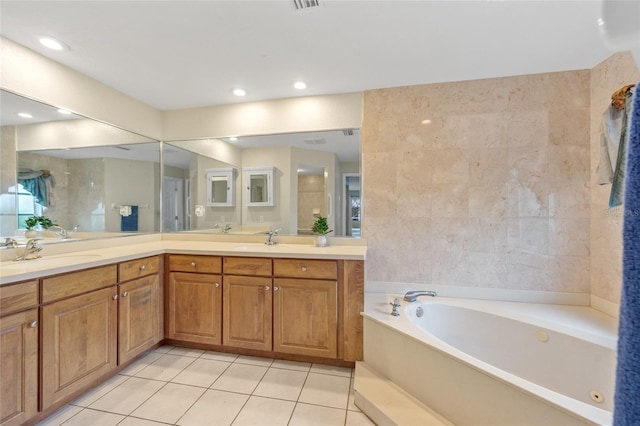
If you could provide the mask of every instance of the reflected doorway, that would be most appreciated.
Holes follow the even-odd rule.
[[[163,196],[162,200],[163,220],[163,232],[172,232],[183,231],[185,228],[184,217],[184,179],[165,176],[163,180]]]
[[[359,173],[343,173],[343,195],[342,199],[344,200],[344,227],[346,236],[361,237],[361,181]]]

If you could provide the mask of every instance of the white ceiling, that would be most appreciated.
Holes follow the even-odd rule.
[[[452,1],[370,1],[320,0],[320,7],[297,11],[291,1],[4,1],[0,2],[0,31],[2,35],[159,109],[164,110],[309,95],[342,93],[387,87],[591,68],[611,54],[603,44],[596,24],[601,1]],[[40,46],[37,40],[42,35],[54,36],[68,45],[70,50],[55,52]],[[299,79],[306,81],[309,87],[301,92],[293,88],[292,83]],[[233,87],[242,87],[249,93],[243,99],[230,93]]]

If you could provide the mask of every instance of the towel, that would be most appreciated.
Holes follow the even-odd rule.
[[[121,231],[126,232],[134,232],[138,231],[138,205],[126,206],[130,208],[130,214],[126,216],[121,216]]]
[[[615,171],[611,190],[609,204],[609,208],[611,209],[621,205],[624,198],[623,192],[624,188],[624,182],[628,140],[629,136],[627,128],[629,124],[634,94],[632,90],[626,91],[626,97],[623,117],[622,118],[622,124]]]
[[[623,251],[623,280],[620,310],[620,314],[614,414],[614,426],[621,426],[640,425],[640,96],[635,96],[632,109],[629,115],[630,125],[628,131],[626,172],[624,198]]]

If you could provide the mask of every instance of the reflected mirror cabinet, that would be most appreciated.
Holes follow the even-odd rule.
[[[357,195],[344,176],[360,176],[360,134],[359,129],[238,137],[237,141],[224,138],[162,142],[75,114],[61,114],[57,108],[5,91],[0,91],[2,140],[0,166],[0,237],[16,236],[24,239],[24,219],[33,215],[45,215],[67,229],[80,228],[73,238],[95,238],[132,233],[179,232],[219,233],[227,225],[231,233],[262,233],[272,228],[282,228],[281,234],[308,234],[312,223],[319,216],[327,216],[335,236],[359,236],[359,229],[354,228],[348,204]],[[46,174],[49,196],[42,203],[18,181],[18,169],[28,169]],[[17,113],[31,110],[32,119],[20,118]]]

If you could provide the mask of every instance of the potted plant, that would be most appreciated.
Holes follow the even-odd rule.
[[[312,232],[316,235],[315,242],[316,246],[320,247],[324,247],[328,244],[327,236],[330,232],[334,232],[329,228],[326,217],[319,216],[315,221],[312,227]]]
[[[25,220],[25,229],[26,227],[25,236],[28,238],[34,238],[37,234],[34,228],[39,224],[44,230],[56,225],[50,219],[44,216],[31,216]]]

